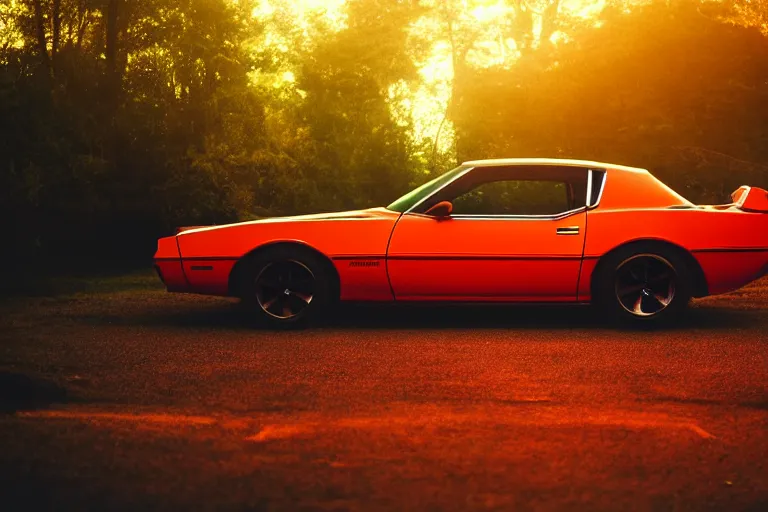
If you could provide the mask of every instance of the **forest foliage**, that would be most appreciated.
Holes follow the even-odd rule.
[[[175,226],[224,223],[253,217],[380,206],[461,161],[480,158],[540,156],[593,159],[646,167],[695,202],[723,202],[739,184],[768,186],[768,4],[762,1],[688,2],[639,2],[572,0],[351,0],[336,3],[336,15],[285,0],[0,0],[0,223],[6,248],[3,260],[68,264],[147,260],[157,237],[173,233]],[[426,72],[440,54],[447,58],[447,80]]]

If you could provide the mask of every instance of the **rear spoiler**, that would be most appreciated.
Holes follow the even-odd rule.
[[[752,187],[744,185],[740,187],[730,195],[734,206],[744,211],[751,212],[768,213],[768,192],[764,189],[756,187]]]

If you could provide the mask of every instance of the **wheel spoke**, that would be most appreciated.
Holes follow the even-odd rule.
[[[274,305],[276,303],[277,303],[280,298],[280,295],[277,295],[262,304],[263,309],[268,309]]]
[[[667,306],[661,302],[655,295],[645,295],[645,294],[641,297],[642,303],[642,311],[646,314],[653,314],[663,309]]]
[[[634,304],[632,311],[636,314],[640,316],[644,316],[646,315],[642,309],[642,305],[643,297],[644,296],[640,295]]]
[[[260,276],[257,285],[275,290],[281,290],[284,286],[280,281],[278,277],[270,276]]]
[[[303,302],[305,305],[309,304],[312,299],[312,295],[311,294],[307,294],[295,291],[296,290],[291,290],[290,293],[291,296],[296,298]]]
[[[649,282],[657,282],[662,281],[666,279],[670,279],[671,277],[670,273],[668,272],[663,272],[663,273],[653,276],[648,279]]]
[[[306,280],[298,281],[296,279],[286,287],[292,291],[290,292],[299,293],[306,296],[313,296],[314,288],[314,282],[310,280]]]
[[[297,296],[292,294],[287,296],[285,301],[288,305],[293,314],[297,314],[309,306],[309,302],[306,302]]]
[[[638,284],[634,285],[630,285],[617,289],[617,294],[621,297],[625,297],[632,294],[637,293],[643,290],[645,284]]]
[[[644,281],[642,276],[641,269],[635,267],[628,269],[627,275],[633,282],[637,283],[641,283]]]

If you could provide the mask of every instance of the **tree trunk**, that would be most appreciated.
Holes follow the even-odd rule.
[[[56,70],[56,55],[60,45],[61,25],[61,0],[53,0],[52,9],[52,38],[51,61],[51,67],[54,74]]]
[[[460,142],[460,132],[459,127],[456,122],[461,101],[468,69],[466,63],[466,56],[472,46],[474,41],[474,37],[462,45],[456,40],[454,29],[454,20],[453,13],[449,11],[447,4],[444,4],[447,20],[447,25],[448,37],[451,50],[451,61],[453,76],[451,83],[450,93],[443,120],[440,125],[438,131],[437,138],[442,130],[444,120],[450,120],[454,125],[455,148],[457,149],[457,156]]]
[[[120,75],[118,65],[118,46],[120,6],[121,0],[109,0],[107,7],[106,26],[106,45],[105,49],[106,65],[106,88],[107,102],[112,113],[117,109],[120,86]]]
[[[558,27],[558,20],[560,0],[555,0],[549,2],[549,3],[542,13],[542,28],[540,36],[540,43],[542,47],[550,43],[550,38]]]
[[[107,73],[111,75],[116,72],[117,53],[118,31],[119,0],[109,0],[107,9],[106,24],[106,46],[105,53],[107,69]]]
[[[106,62],[104,92],[104,122],[106,131],[104,151],[106,159],[111,162],[113,168],[116,172],[119,168],[121,143],[117,120],[120,103],[121,85],[121,77],[119,57],[119,48],[120,18],[122,14],[122,0],[108,0],[105,24],[105,58]]]
[[[433,148],[431,162],[431,169],[433,173],[436,168],[436,160],[438,148],[439,139],[442,131],[443,126],[447,118],[448,112],[447,106],[446,109],[438,128],[435,138],[433,142]]]
[[[40,0],[34,0],[33,3],[34,8],[35,24],[38,48],[41,60],[47,76],[51,77],[51,62],[47,48],[47,42],[45,29],[45,25],[42,8]]]
[[[88,18],[89,14],[89,10],[82,2],[79,6],[78,23],[77,34],[76,39],[75,46],[79,53],[82,47],[82,44],[85,32],[89,23]]]
[[[515,3],[515,13],[512,25],[512,32],[510,35],[517,45],[518,49],[522,54],[526,54],[531,50],[533,38],[533,12],[526,0],[517,0]]]

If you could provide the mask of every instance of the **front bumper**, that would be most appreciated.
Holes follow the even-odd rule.
[[[189,287],[189,283],[185,274],[176,237],[172,236],[159,239],[155,256],[154,267],[160,279],[166,287],[168,291],[186,291]]]
[[[184,271],[181,259],[174,259],[156,258],[154,266],[157,273],[160,279],[166,287],[169,292],[183,292],[189,290],[189,284]]]

